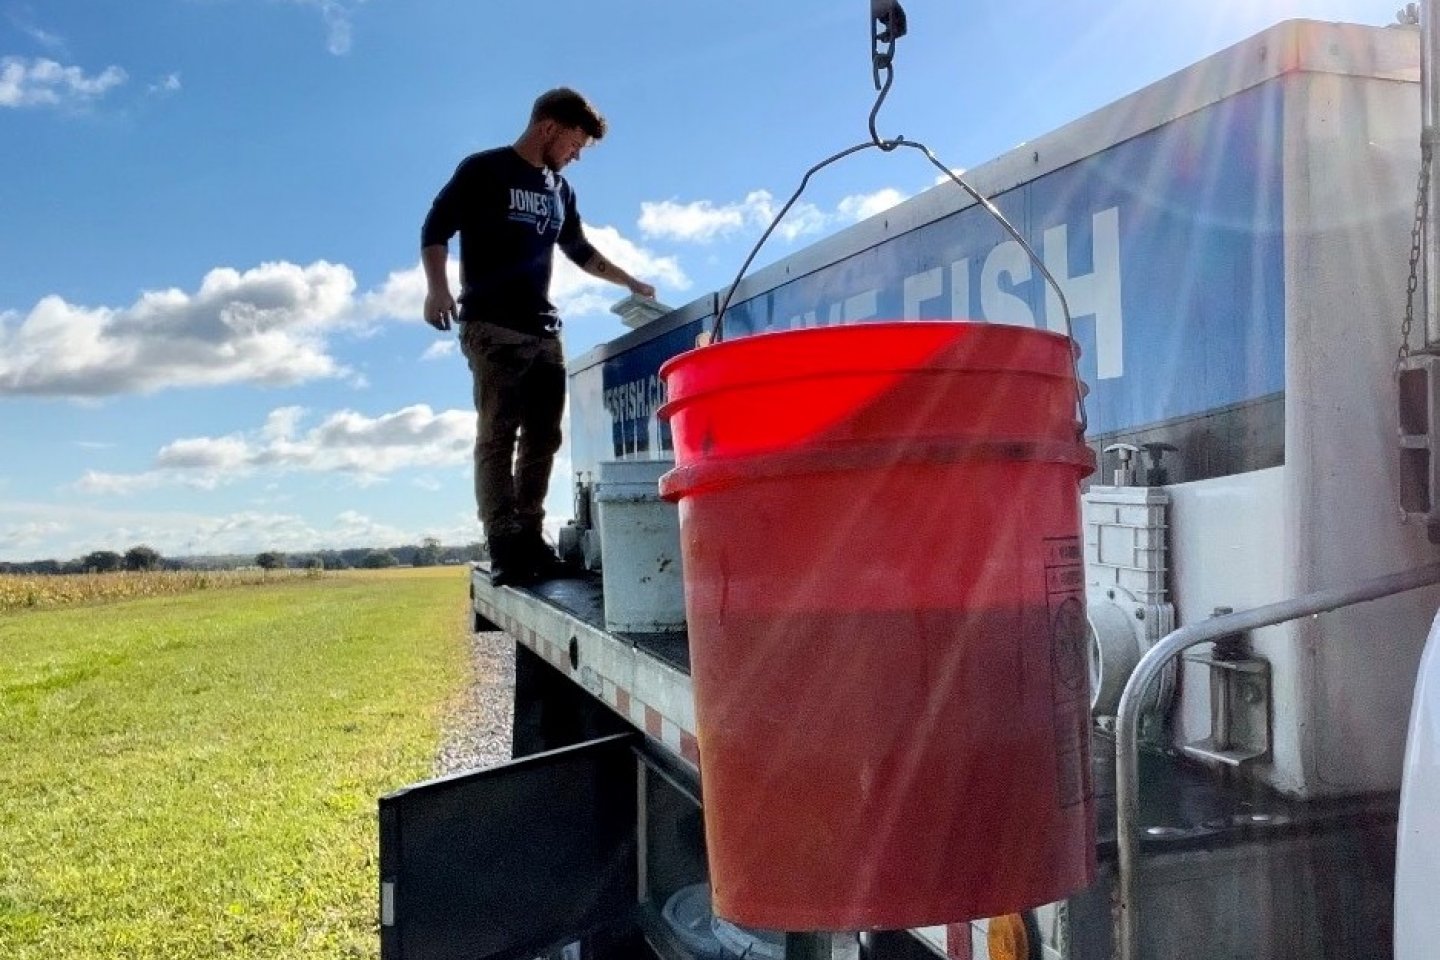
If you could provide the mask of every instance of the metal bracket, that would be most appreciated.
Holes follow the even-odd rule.
[[[1440,455],[1440,356],[1428,353],[1411,353],[1401,360],[1397,369],[1399,441],[1400,450],[1399,491],[1400,509],[1407,519],[1418,520],[1430,525],[1440,522]]]
[[[1237,767],[1269,754],[1271,738],[1271,670],[1267,661],[1218,643],[1210,654],[1185,655],[1185,661],[1208,667],[1210,671],[1211,733],[1209,737],[1182,746],[1186,755],[1205,761]]]
[[[1122,693],[1116,724],[1115,794],[1118,865],[1116,887],[1114,940],[1117,960],[1135,960],[1138,953],[1140,911],[1136,895],[1136,879],[1139,857],[1136,824],[1139,819],[1139,711],[1151,685],[1174,658],[1191,647],[1258,629],[1440,583],[1440,563],[1432,563],[1412,570],[1370,579],[1344,589],[1323,590],[1238,613],[1233,613],[1179,628],[1158,641],[1140,661]]]

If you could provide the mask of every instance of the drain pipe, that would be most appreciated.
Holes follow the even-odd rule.
[[[1116,758],[1117,843],[1119,852],[1118,899],[1115,936],[1118,960],[1137,960],[1139,919],[1135,895],[1135,879],[1139,837],[1135,834],[1139,811],[1138,758],[1138,731],[1141,706],[1154,681],[1173,658],[1190,647],[1227,636],[1322,613],[1430,585],[1440,583],[1440,563],[1433,563],[1410,571],[1369,580],[1347,589],[1321,591],[1246,611],[1216,617],[1172,631],[1148,651],[1137,665],[1122,691],[1117,715]]]

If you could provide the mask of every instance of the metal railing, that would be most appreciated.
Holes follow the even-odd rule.
[[[1440,582],[1440,563],[1433,563],[1407,572],[1375,578],[1349,588],[1321,591],[1246,611],[1224,615],[1172,631],[1142,656],[1122,691],[1117,717],[1116,756],[1117,843],[1119,852],[1118,899],[1115,930],[1118,960],[1137,960],[1139,916],[1135,898],[1135,881],[1138,841],[1135,829],[1139,809],[1138,764],[1139,719],[1144,698],[1166,664],[1186,649],[1219,638],[1383,598]]]

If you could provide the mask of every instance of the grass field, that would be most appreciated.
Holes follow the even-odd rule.
[[[466,567],[339,574],[178,595],[0,614],[0,955],[7,960],[93,960],[97,958],[351,958],[377,955],[375,797],[428,774],[444,711],[466,681]]]

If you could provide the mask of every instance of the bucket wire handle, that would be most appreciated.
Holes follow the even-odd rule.
[[[872,74],[878,94],[869,114],[870,139],[839,151],[808,169],[794,192],[772,220],[744,261],[721,301],[709,343],[720,343],[723,338],[725,314],[740,283],[762,247],[805,190],[812,176],[834,163],[867,149],[876,148],[888,153],[902,147],[918,150],[930,163],[961,188],[1005,230],[1024,252],[1054,293],[1062,311],[1066,336],[1071,342],[1071,363],[1079,422],[1079,436],[1083,438],[1088,429],[1088,418],[1085,400],[1086,392],[1078,369],[1078,348],[1074,339],[1071,311],[1062,287],[1033,248],[991,200],[972,187],[962,176],[940,161],[925,143],[899,135],[891,139],[882,138],[877,129],[878,115],[893,85],[895,41],[907,32],[906,18],[898,0],[871,0]]]

